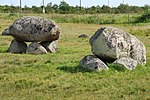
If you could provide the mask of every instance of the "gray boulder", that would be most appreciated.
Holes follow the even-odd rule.
[[[54,53],[57,51],[57,41],[53,41],[51,42],[43,42],[39,43],[49,52]]]
[[[60,32],[60,28],[56,25],[54,21],[50,21],[50,20],[39,17],[31,16],[27,16],[29,17],[23,17],[14,21],[13,25],[10,26],[10,33],[16,40],[20,41],[33,42],[50,41],[57,40],[59,37]]]
[[[23,42],[20,42],[14,39],[14,41],[13,39],[10,45],[10,46],[7,51],[11,53],[25,53],[26,52],[27,44]]]
[[[128,57],[133,59],[137,61],[138,64],[140,64],[144,65],[146,62],[146,51],[145,47],[142,42],[132,35],[119,29],[112,27],[105,27],[97,30],[94,35],[90,38],[90,44],[92,48],[92,52],[102,60],[108,62],[114,62],[114,61],[123,57]]]
[[[109,69],[107,65],[102,61],[100,59],[93,55],[89,55],[85,56],[82,60],[81,58],[80,65],[81,66],[86,69],[94,71],[95,70],[104,70]]]
[[[9,28],[5,29],[2,33],[2,35],[10,35]]]
[[[40,44],[36,42],[32,42],[27,48],[26,53],[35,54],[46,54],[47,52],[47,50]]]
[[[125,57],[118,59],[117,60],[113,62],[113,64],[120,65],[121,65],[126,68],[130,70],[136,69],[135,68],[137,65],[137,61],[131,58]]]

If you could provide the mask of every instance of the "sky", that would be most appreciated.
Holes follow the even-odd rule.
[[[127,4],[135,6],[143,6],[147,4],[150,5],[150,0],[87,0],[81,0],[82,2],[82,6],[87,7],[95,6],[99,5],[100,6],[104,5],[108,5],[108,1],[109,1],[109,6],[112,7],[118,7],[116,6],[120,5],[120,3],[123,3],[123,2],[124,1],[124,3],[125,4]],[[33,5],[36,6],[41,6],[42,4],[42,0],[21,0],[22,2],[22,6],[23,8],[26,4],[28,7],[32,7]],[[20,0],[0,0],[0,5],[8,5],[19,6],[20,2]],[[75,6],[80,4],[80,0],[64,0],[66,2],[71,6]],[[57,4],[59,5],[62,0],[43,0],[45,1],[45,5],[46,5],[50,2],[52,2],[52,4]]]

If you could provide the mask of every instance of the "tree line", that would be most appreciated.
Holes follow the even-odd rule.
[[[103,5],[101,8],[99,5],[95,6],[87,7],[74,6],[70,6],[67,2],[63,1],[61,1],[59,5],[55,4],[54,4],[51,2],[46,5],[45,8],[46,13],[50,13],[67,14],[90,14],[107,13],[111,13],[115,14],[122,13],[141,13],[148,12],[150,9],[150,5],[145,5],[141,7],[137,6],[130,6],[127,4],[121,4],[117,7],[110,7],[106,5]],[[5,6],[0,6],[0,12],[3,13],[19,13],[20,11],[20,7],[18,6],[13,6],[3,5]],[[25,13],[42,13],[42,10],[43,6],[40,7],[34,6],[31,7],[25,6],[22,8],[22,12]]]

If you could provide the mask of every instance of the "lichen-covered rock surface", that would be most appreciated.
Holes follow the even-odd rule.
[[[102,61],[94,55],[89,55],[85,56],[85,57],[81,59],[80,63],[80,67],[81,66],[86,69],[94,71],[95,69],[95,71],[98,70],[104,70],[109,69],[107,65]]]
[[[11,25],[9,30],[11,35],[18,41],[33,42],[49,41],[53,41],[58,39],[60,34],[60,28],[56,25],[54,21],[50,21],[50,20],[39,17],[31,16],[26,16],[28,17],[23,17],[18,19],[14,21],[13,25]]]
[[[90,43],[92,50],[93,54],[94,54],[100,58],[102,60],[106,62],[114,62],[114,61],[123,57],[128,57],[133,59],[137,61],[138,64],[142,64],[143,66],[146,62],[146,50],[144,44],[138,39],[134,36],[122,30],[112,27],[105,27],[97,30],[94,35],[90,38]]]
[[[117,60],[113,62],[113,64],[120,65],[121,65],[126,68],[130,70],[131,70],[135,69],[137,65],[137,61],[131,58],[125,57],[121,57],[123,58],[117,59]]]

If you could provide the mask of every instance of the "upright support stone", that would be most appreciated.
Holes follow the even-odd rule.
[[[57,51],[57,41],[53,41],[51,42],[43,42],[39,43],[49,52],[54,53]]]
[[[10,45],[10,46],[7,51],[11,53],[25,53],[26,52],[27,44],[23,42],[20,42],[15,39],[14,40],[13,39]]]
[[[40,44],[36,42],[32,42],[27,48],[26,53],[35,54],[46,54],[47,52],[47,50]]]

